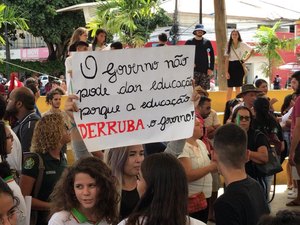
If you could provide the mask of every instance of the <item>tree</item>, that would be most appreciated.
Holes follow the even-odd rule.
[[[29,32],[33,35],[37,37],[42,37],[46,43],[49,50],[49,60],[54,60],[56,59],[63,60],[67,47],[68,42],[73,32],[76,28],[81,26],[85,26],[85,22],[84,17],[82,11],[68,12],[60,13],[56,13],[56,10],[62,8],[73,5],[81,3],[89,2],[93,2],[93,0],[25,0],[7,0],[10,4],[15,5],[19,5],[23,9],[24,15],[27,18],[29,26],[30,27]]]
[[[261,26],[257,31],[255,36],[253,37],[257,38],[256,48],[255,48],[257,52],[258,52],[267,58],[267,63],[265,63],[262,67],[263,72],[267,78],[268,76],[271,84],[272,74],[272,70],[282,62],[283,62],[283,60],[280,55],[278,51],[279,50],[293,50],[295,47],[298,41],[294,39],[279,39],[276,34],[276,31],[280,28],[281,22],[282,21],[277,21],[273,27],[271,27]]]
[[[226,27],[226,17],[225,0],[214,0],[215,18],[215,31],[216,35],[217,51],[217,56],[218,56],[217,60],[217,64],[218,68],[217,67],[219,91],[220,90],[225,90],[227,86],[226,82],[225,73],[225,60],[224,55],[227,39],[227,35],[226,37],[227,32]]]
[[[0,29],[2,29],[6,24],[6,26],[9,25],[19,29],[26,30],[29,28],[27,24],[25,19],[19,16],[18,17],[19,11],[14,7],[7,7],[6,5],[2,4],[0,4]],[[5,40],[2,35],[4,34],[1,31],[0,40],[0,44],[5,44]]]
[[[168,24],[171,20],[165,15],[163,10],[158,7],[157,1],[149,0],[108,0],[99,2],[97,9],[95,18],[92,19],[88,26],[92,31],[92,37],[100,26],[105,29],[110,33],[115,34],[119,36],[121,41],[131,46],[138,46],[144,43],[147,39],[150,32],[156,28],[156,24],[160,23],[158,19],[164,23]]]

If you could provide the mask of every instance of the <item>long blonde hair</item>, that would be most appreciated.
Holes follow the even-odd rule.
[[[80,40],[80,36],[88,31],[87,30],[87,29],[83,27],[78,27],[73,33],[69,43],[69,47],[76,42]]]
[[[31,152],[42,153],[46,153],[52,150],[55,150],[59,148],[61,144],[61,140],[66,129],[64,123],[62,115],[58,113],[52,113],[54,114],[49,114],[44,116],[36,123],[33,134],[31,149],[30,147]]]

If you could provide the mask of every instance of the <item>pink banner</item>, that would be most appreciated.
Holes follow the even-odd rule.
[[[21,60],[29,60],[46,59],[48,56],[49,55],[48,48],[31,48],[27,49],[21,49]]]

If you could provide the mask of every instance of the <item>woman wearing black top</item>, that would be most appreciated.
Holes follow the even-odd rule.
[[[266,163],[268,160],[268,142],[266,136],[261,132],[257,131],[252,127],[252,123],[253,117],[251,111],[247,107],[243,106],[238,106],[235,110],[232,116],[232,122],[235,123],[242,128],[247,132],[247,139],[248,137],[247,147],[249,151],[249,161],[245,164],[246,173],[254,179],[258,181],[264,189],[265,193],[267,193],[264,177],[259,176],[253,163],[262,164]]]

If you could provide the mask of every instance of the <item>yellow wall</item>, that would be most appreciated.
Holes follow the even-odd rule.
[[[37,106],[38,106],[40,112],[43,113],[50,109],[50,107],[46,102],[46,98],[45,96],[41,96],[38,100],[37,102]],[[62,101],[61,108],[63,109],[65,102],[67,98],[67,96],[62,96]]]
[[[226,100],[226,91],[217,91],[215,92],[209,92],[209,96],[212,100],[212,108],[218,112],[224,112]],[[277,98],[278,102],[274,104],[275,111],[280,111],[281,106],[286,95],[291,94],[293,90],[272,90],[268,92],[268,97],[273,98]],[[41,96],[38,100],[37,104],[40,111],[43,112],[47,111],[49,108],[45,101],[45,97]],[[67,96],[63,96],[62,99],[62,106],[63,108]],[[234,97],[235,93],[233,93]]]
[[[212,107],[215,111],[220,112],[224,112],[226,101],[226,91],[219,91],[215,92],[209,92],[209,96],[212,100]],[[281,106],[286,95],[291,94],[292,92],[292,90],[272,90],[268,92],[268,97],[273,98],[277,98],[278,100],[278,102],[274,104],[274,107],[275,111],[280,111]],[[233,93],[233,97],[235,94],[236,93]]]

